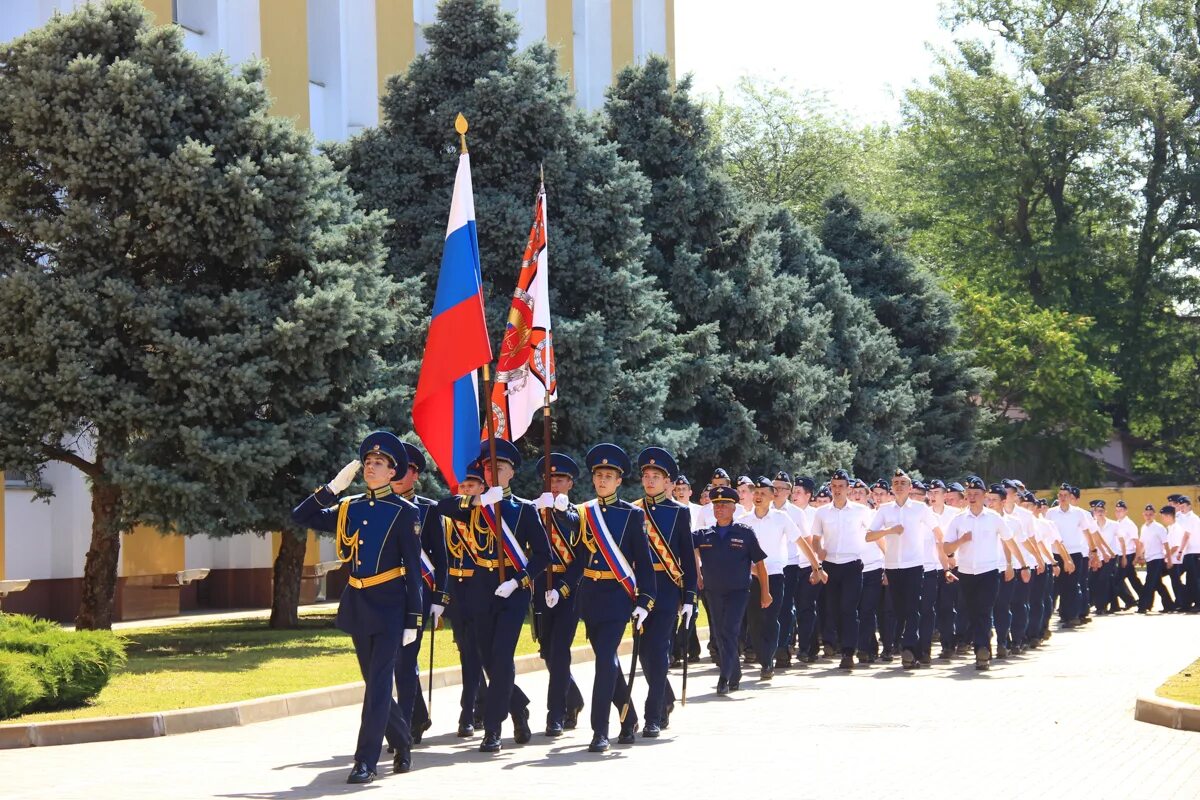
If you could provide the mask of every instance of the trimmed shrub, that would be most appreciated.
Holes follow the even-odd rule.
[[[80,706],[96,696],[107,683],[113,672],[125,664],[125,642],[109,631],[67,631],[54,623],[20,615],[2,614],[0,618],[0,655],[6,656],[7,670],[0,670],[0,697],[13,697],[11,705],[0,699],[0,718],[29,710],[50,710]],[[38,684],[38,692],[32,692],[27,688],[30,680]],[[17,704],[23,697],[27,702]]]
[[[0,719],[12,717],[41,700],[45,693],[43,685],[36,675],[36,658],[26,653],[12,652],[0,650]]]

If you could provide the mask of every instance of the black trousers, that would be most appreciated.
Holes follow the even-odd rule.
[[[859,636],[859,624],[858,607],[863,584],[862,561],[856,560],[843,564],[825,562],[824,567],[829,577],[824,589],[827,612],[823,621],[823,638],[826,643],[837,644],[843,655],[854,655]]]
[[[764,610],[759,602],[748,603],[747,610],[750,638],[754,646],[759,665],[764,668],[772,668],[779,640],[781,610],[783,606],[783,593],[784,575],[771,573],[768,577],[768,589],[772,599],[771,604]],[[750,596],[757,599],[760,595],[760,581],[756,574],[752,579]]]

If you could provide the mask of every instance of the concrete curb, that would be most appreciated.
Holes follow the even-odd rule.
[[[1200,732],[1200,706],[1193,705],[1156,696],[1142,696],[1137,698],[1134,713],[1134,719],[1140,721],[1173,729]]]
[[[347,684],[218,705],[134,715],[24,724],[0,725],[0,750],[38,746],[47,746],[156,737],[250,724],[361,703],[364,685],[361,681]],[[432,677],[433,688],[443,688],[461,684],[461,671],[458,665],[433,670]],[[517,675],[546,669],[541,659],[535,652],[514,659]],[[588,644],[572,648],[572,663],[593,662],[594,655]],[[618,655],[630,655],[633,639],[626,639],[620,645]],[[698,629],[698,633],[707,633],[705,629]],[[428,687],[427,680],[421,686]]]

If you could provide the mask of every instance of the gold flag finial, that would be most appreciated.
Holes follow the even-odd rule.
[[[455,130],[460,134],[461,153],[467,153],[466,136],[469,126],[466,117],[460,112],[457,116],[455,122]]]

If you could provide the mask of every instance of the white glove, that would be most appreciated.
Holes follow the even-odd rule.
[[[518,582],[514,579],[510,578],[499,585],[495,591],[495,595],[503,598],[507,598],[518,588]]]
[[[483,492],[479,497],[480,505],[491,506],[503,500],[503,488],[498,486],[494,486]]]
[[[417,629],[404,629],[403,633],[402,644],[403,647],[409,646],[415,642],[417,638]]]
[[[694,612],[694,606],[690,603],[685,603],[682,607],[681,612],[684,622],[684,628],[690,629],[690,620]]]
[[[555,503],[554,498],[551,492],[543,492],[535,501],[535,506],[539,511],[553,507]]]
[[[643,623],[650,613],[646,609],[640,606],[636,606],[632,613],[632,616],[636,630],[641,631]]]
[[[329,482],[328,487],[331,492],[335,494],[339,494],[347,489],[360,469],[362,463],[356,459],[350,462],[340,470],[334,478]]]
[[[436,625],[445,611],[445,606],[437,604],[431,604],[430,611],[430,615],[432,619],[432,624]]]
[[[554,509],[561,512],[566,510],[570,505],[570,501],[566,494],[559,494],[554,497]]]
[[[552,589],[545,592],[545,603],[548,609],[554,608],[557,604],[560,598],[560,593],[556,590]]]

